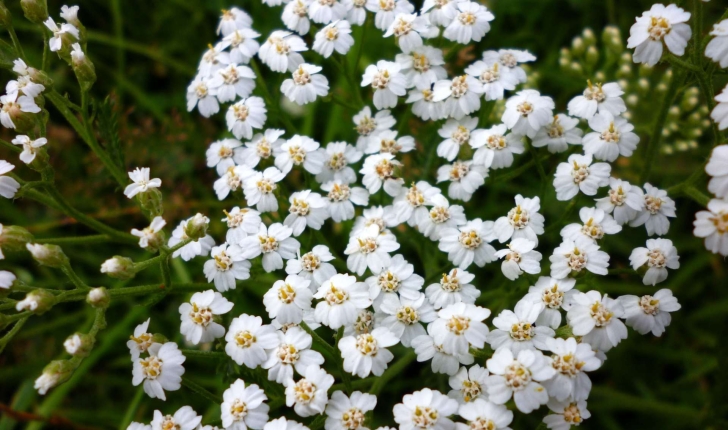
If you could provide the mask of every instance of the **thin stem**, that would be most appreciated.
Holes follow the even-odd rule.
[[[11,24],[7,29],[9,33],[13,43],[15,49],[18,56],[25,61],[25,55],[14,28]]]
[[[390,380],[401,374],[401,373],[416,357],[414,350],[407,350],[409,351],[385,371],[375,382],[370,391],[371,394],[378,395]]]
[[[339,357],[339,355],[334,347],[322,338],[303,321],[300,325],[305,331],[311,335],[315,343],[321,347],[333,358]]]
[[[90,287],[76,274],[71,265],[67,263],[61,267],[61,271],[65,274],[74,285],[76,289],[83,290],[90,290]]]
[[[68,245],[73,244],[87,244],[104,243],[113,239],[108,235],[102,234],[98,235],[93,235],[74,237],[50,238],[35,239],[35,243],[48,244]]]
[[[219,396],[212,393],[197,383],[191,380],[187,377],[182,377],[182,385],[205,398],[218,405],[222,403],[222,398]]]
[[[13,152],[17,153],[21,153],[22,149],[18,146],[4,140],[0,139],[0,145]]]
[[[351,376],[344,368],[344,363],[343,358],[339,353],[337,356],[338,358],[339,370],[347,393],[352,394]],[[335,345],[338,349],[338,344],[340,340],[343,336],[344,331],[344,327],[342,325],[337,332],[335,340]]]
[[[194,350],[190,349],[183,349],[179,351],[185,356],[189,358],[191,357],[196,358],[213,359],[217,360],[229,358],[226,354],[222,352],[210,351]]]
[[[19,318],[12,329],[4,336],[0,340],[0,355],[6,346],[12,339],[20,330],[27,320],[28,316]]]

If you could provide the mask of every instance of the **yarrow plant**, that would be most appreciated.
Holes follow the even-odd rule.
[[[128,336],[130,384],[140,389],[121,426],[129,429],[348,430],[397,427],[401,430],[501,429],[541,422],[541,428],[564,430],[581,425],[610,393],[608,388],[593,389],[591,375],[610,367],[609,353],[638,335],[670,336],[671,318],[682,306],[671,288],[705,267],[684,262],[698,247],[683,247],[677,236],[688,224],[685,209],[697,203],[692,240],[712,253],[728,257],[728,148],[723,131],[728,128],[728,87],[714,94],[714,77],[728,65],[728,20],[705,29],[700,1],[692,13],[674,4],[656,4],[634,20],[625,52],[618,30],[608,27],[603,38],[611,48],[608,64],[622,64],[615,75],[599,70],[595,40],[581,40],[561,54],[562,66],[582,75],[564,95],[538,90],[539,60],[532,52],[510,48],[483,50],[481,41],[498,45],[490,25],[500,18],[483,3],[470,0],[359,0],[269,0],[227,8],[205,37],[217,39],[204,49],[188,87],[177,89],[189,112],[201,115],[217,135],[190,157],[207,166],[209,175],[195,178],[209,188],[209,206],[178,217],[163,210],[184,200],[164,198],[174,188],[149,159],[144,166],[128,166],[122,155],[111,102],[90,100],[97,73],[87,51],[91,33],[80,23],[78,7],[62,7],[59,22],[42,0],[22,0],[24,16],[43,31],[45,53],[37,65],[25,56],[5,6],[0,2],[0,23],[9,30],[12,44],[0,44],[14,59],[0,63],[14,74],[0,100],[0,122],[12,138],[0,142],[13,157],[0,161],[0,194],[4,202],[30,200],[43,204],[97,233],[93,236],[46,238],[39,226],[0,225],[0,260],[13,256],[0,278],[0,352],[30,319],[45,313],[63,328],[70,316],[57,317],[65,303],[85,301],[92,310],[87,330],[69,333],[63,344],[67,357],[48,363],[33,384],[42,396],[94,364],[112,345],[99,331]],[[93,152],[136,217],[112,223],[77,209],[61,193],[50,157],[62,149],[48,119],[51,106]],[[694,82],[710,111],[694,111],[707,124],[694,137],[712,148],[704,166],[676,182],[658,170],[673,117],[692,103],[673,104]],[[84,280],[77,255],[62,248],[111,242],[115,250],[98,261],[104,284]],[[161,401],[178,399],[183,388],[213,405],[201,416],[190,407],[136,414],[143,395]],[[637,96],[650,83],[632,76],[632,62],[667,69],[661,104]],[[80,98],[59,91],[48,64],[56,58],[75,73]],[[30,260],[64,277],[46,282],[29,274]],[[140,303],[120,321],[112,306],[131,300]]]

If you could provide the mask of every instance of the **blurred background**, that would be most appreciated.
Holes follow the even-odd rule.
[[[150,166],[154,177],[162,178],[168,227],[200,211],[212,218],[211,231],[218,242],[223,238],[222,209],[244,204],[240,195],[219,203],[211,187],[216,173],[204,165],[207,145],[226,134],[222,114],[208,120],[185,110],[185,93],[208,42],[214,44],[220,10],[235,6],[250,12],[262,43],[271,31],[282,27],[279,8],[269,8],[256,0],[231,1],[221,0],[81,0],[79,17],[88,30],[88,55],[95,64],[98,79],[92,91],[97,103],[111,103],[126,167]],[[683,306],[661,339],[630,332],[630,337],[611,352],[601,370],[591,374],[594,386],[588,407],[593,417],[581,426],[587,429],[728,429],[728,277],[724,260],[707,252],[700,240],[692,236],[692,221],[699,206],[687,198],[677,199],[678,217],[672,221],[669,235],[679,250],[682,267],[658,287],[671,288]],[[125,344],[134,327],[152,315],[152,330],[181,343],[177,308],[185,296],[170,296],[160,303],[139,299],[113,307],[107,315],[109,327],[99,335],[96,348],[70,381],[42,397],[33,390],[33,382],[48,362],[63,355],[62,341],[73,332],[87,330],[94,316],[86,305],[69,303],[31,319],[0,357],[0,429],[115,429],[132,419],[150,422],[154,408],[170,414],[185,403],[210,417],[220,408],[186,389],[168,394],[168,402],[152,400],[131,384],[131,364]],[[495,15],[491,31],[477,47],[449,53],[455,73],[486,49],[510,48],[527,49],[539,58],[530,68],[531,85],[555,99],[559,112],[600,70],[609,81],[619,78],[628,82],[632,120],[643,141],[634,157],[618,160],[614,175],[637,183],[644,151],[665,84],[664,65],[643,71],[622,60],[619,47],[601,40],[605,25],[617,26],[624,46],[633,19],[651,6],[650,0],[492,0],[485,2]],[[48,147],[60,191],[80,210],[123,230],[146,226],[146,221],[135,205],[127,200],[99,162],[51,106]],[[706,124],[707,109],[690,82],[682,89],[667,125],[664,147],[650,181],[663,189],[681,182],[704,163],[712,144]],[[11,201],[0,200],[0,224],[24,226],[40,238],[94,234],[73,220],[30,200]],[[301,131],[324,143],[355,138],[351,116],[357,112],[331,103],[319,102],[302,110],[283,109]],[[117,287],[158,282],[155,273],[144,273],[129,284],[101,276],[98,269],[103,260],[119,253],[137,260],[151,257],[138,248],[102,243],[64,248],[79,275],[91,285]],[[513,179],[503,176],[490,187],[490,178],[466,207],[468,218],[496,219],[512,207],[514,194],[538,195],[543,185],[532,172]],[[656,288],[642,286],[641,277],[627,269],[630,250],[646,241],[644,227],[605,239],[615,274],[590,286],[612,295],[653,293]],[[497,312],[513,305],[529,288],[526,280],[505,284],[498,264],[475,270],[476,284],[484,293],[479,303]],[[432,375],[428,363],[411,365],[380,397],[380,405],[394,405],[402,395],[426,385],[448,392],[446,377]],[[49,286],[67,282],[59,272],[37,266],[25,253],[7,255],[0,269],[11,269],[30,285]],[[189,358],[184,367],[194,380],[219,395],[237,375],[235,369]],[[276,278],[270,274],[242,284],[228,297],[237,303],[227,320],[243,312],[261,314],[260,298]],[[15,27],[31,66],[40,64],[42,39],[38,28],[24,19],[16,0],[7,0]],[[393,59],[397,51],[391,39],[381,40],[370,27],[360,68],[381,59]],[[435,130],[403,115],[401,106],[395,113],[401,133],[415,135],[420,150],[438,142],[430,136]],[[74,74],[63,62],[54,57],[50,73],[58,91],[78,100]],[[201,257],[188,264],[173,263],[173,277],[177,282],[203,281]],[[568,203],[556,202],[550,181],[541,204],[547,222],[560,219]],[[587,28],[593,30],[598,61],[584,60],[587,49],[572,40]],[[715,0],[705,5],[705,33],[725,12],[725,3]],[[513,429],[536,428],[545,408],[529,417],[517,413]],[[545,262],[560,238],[557,229],[548,231],[540,247]],[[405,177],[421,178],[422,160],[417,154],[407,157]],[[19,165],[15,155],[0,147],[0,158],[13,162],[20,178],[36,178],[35,173]],[[402,253],[424,273],[414,242],[402,242]],[[336,78],[336,70],[324,65],[333,89],[345,95],[349,87]],[[282,78],[263,67],[270,91],[276,93]],[[391,424],[391,410],[379,410],[372,427]],[[49,13],[57,20],[62,2],[48,0]],[[547,173],[567,157],[554,155],[546,163]],[[530,160],[527,153],[517,158],[513,170]],[[716,90],[726,85],[725,73],[716,77]],[[10,142],[15,135],[2,128],[0,138]],[[14,75],[3,69],[0,82],[8,82]],[[270,110],[268,126],[279,126]],[[292,411],[279,410],[271,414],[293,416]],[[322,59],[316,54],[307,54],[313,63]],[[684,8],[692,8],[692,1],[681,1]],[[582,197],[577,207],[591,204]],[[578,222],[576,211],[567,221]],[[431,257],[445,265],[442,255]],[[326,234],[339,235],[339,228]]]

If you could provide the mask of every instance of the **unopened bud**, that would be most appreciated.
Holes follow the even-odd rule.
[[[74,43],[72,46],[73,49],[71,53],[72,67],[83,92],[89,90],[96,80],[95,68],[93,64],[84,53],[79,43]]]
[[[4,226],[0,223],[0,258],[3,254],[3,251],[19,252],[26,249],[26,245],[34,240],[33,235],[24,228],[19,226]]]
[[[28,293],[25,298],[16,304],[16,311],[30,311],[38,315],[45,313],[48,310],[56,303],[56,297],[46,290],[38,289]]]
[[[134,263],[130,258],[121,256],[114,256],[104,262],[101,266],[101,273],[104,273],[111,277],[118,279],[125,280],[131,279],[135,276],[136,272],[134,268]]]
[[[36,24],[41,24],[48,19],[48,15],[47,4],[46,0],[21,0],[20,3],[24,13],[25,17],[30,21]]]
[[[61,7],[60,16],[68,23],[73,25],[80,30],[83,26],[78,17],[79,6],[69,6],[65,5]]]
[[[4,27],[9,27],[11,24],[11,20],[12,18],[10,12],[5,5],[4,2],[0,1],[0,25]]]
[[[590,66],[594,66],[599,60],[600,54],[599,56],[599,51],[597,50],[595,46],[590,46],[587,48],[586,55],[586,63]]]
[[[73,356],[85,357],[92,350],[95,341],[93,337],[84,333],[75,333],[70,336],[64,341],[63,345],[67,353]]]
[[[582,35],[584,42],[587,46],[593,46],[596,42],[596,37],[594,33],[590,28],[586,28],[585,30],[584,28]]]
[[[110,303],[111,298],[106,288],[104,287],[98,287],[90,290],[86,298],[86,302],[91,306],[95,308],[106,308]]]
[[[185,226],[184,231],[187,237],[193,240],[197,240],[205,237],[209,223],[209,218],[199,213],[195,215],[195,216],[188,220],[187,224]]]
[[[136,198],[144,214],[150,219],[163,215],[163,198],[161,191],[157,188],[148,188],[146,192],[142,192],[136,195]]]
[[[575,56],[581,56],[584,52],[585,48],[585,44],[583,39],[580,37],[575,37],[572,42],[572,54]]]
[[[10,289],[16,280],[16,276],[12,272],[0,270],[0,297],[4,293],[8,293]]]
[[[60,246],[49,244],[36,244],[28,243],[25,248],[31,253],[33,257],[39,264],[55,268],[59,268],[67,264],[68,264],[68,259]]]
[[[50,389],[69,379],[75,369],[75,366],[67,360],[54,360],[45,367],[42,374],[35,381],[34,387],[41,395],[45,395]]]

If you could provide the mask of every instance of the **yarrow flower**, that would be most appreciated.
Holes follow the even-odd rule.
[[[696,214],[696,218],[694,222],[694,229],[693,233],[696,237],[705,238],[705,247],[710,251],[714,253],[718,253],[724,256],[728,256],[728,201],[717,199],[711,199],[707,206],[708,211],[701,211]]]
[[[535,285],[530,287],[528,294],[523,297],[522,301],[526,301],[543,305],[539,315],[535,322],[537,326],[548,326],[554,329],[560,328],[562,318],[560,310],[565,309],[569,301],[569,297],[578,291],[573,289],[577,280],[568,278],[562,279],[547,277],[540,277]]]
[[[555,376],[555,370],[549,364],[547,359],[540,351],[532,350],[522,350],[516,356],[509,348],[503,348],[495,352],[491,358],[487,360],[487,367],[491,374],[486,383],[489,400],[496,404],[504,404],[513,397],[518,410],[524,413],[529,413],[547,403],[549,397],[547,392],[541,383]]]
[[[248,259],[254,258],[262,254],[262,266],[266,272],[270,272],[284,268],[283,259],[289,260],[295,257],[300,248],[300,242],[291,236],[293,231],[290,227],[277,223],[272,224],[268,227],[261,223],[257,234],[249,236],[243,239],[240,244],[242,251],[243,258]]]
[[[266,115],[267,111],[263,99],[259,97],[253,96],[238,101],[229,107],[225,117],[228,129],[237,139],[251,139],[253,136],[253,129],[261,129],[264,125],[267,117]]]
[[[371,86],[374,91],[373,104],[378,109],[384,109],[396,107],[398,101],[398,97],[406,94],[407,81],[405,77],[401,72],[401,66],[397,63],[381,60],[375,65],[369,65],[366,69],[361,84],[362,87]],[[407,0],[398,0],[401,2]]]
[[[446,27],[443,34],[448,40],[455,41],[461,44],[467,44],[472,41],[479,42],[490,30],[490,26],[489,22],[495,19],[494,15],[484,6],[476,2],[466,0],[457,3],[457,8],[458,12],[453,20]]]
[[[624,317],[624,309],[621,303],[604,295],[603,297],[598,291],[590,291],[586,293],[580,292],[571,296],[567,318],[568,323],[575,336],[582,336],[582,341],[601,351],[606,352],[616,345],[622,340],[627,338],[627,330],[623,322],[619,318]]]
[[[573,272],[577,273],[586,270],[598,275],[607,275],[610,256],[605,252],[600,250],[598,245],[588,238],[580,236],[574,240],[565,238],[559,246],[554,250],[553,254],[550,258],[551,264],[551,277],[559,279],[565,278]]]
[[[707,45],[705,49],[705,56],[717,63],[723,68],[728,68],[728,20],[723,20],[714,25],[710,35],[714,36]]]
[[[623,225],[633,220],[643,211],[645,204],[644,193],[640,187],[632,185],[625,181],[614,178],[609,178],[609,187],[608,196],[600,199],[595,199],[597,208],[602,210],[607,214],[612,214],[617,224]]]
[[[248,206],[255,206],[258,212],[276,212],[278,209],[278,201],[275,195],[273,194],[278,187],[276,184],[285,178],[285,173],[274,167],[268,167],[262,172],[253,171],[249,177],[243,179],[243,189]]]
[[[335,258],[331,253],[328,247],[324,245],[316,245],[308,252],[304,254],[300,254],[294,259],[289,259],[286,264],[286,273],[290,275],[297,275],[311,281],[309,288],[313,291],[324,282],[337,274],[336,270],[330,262]]]
[[[627,48],[631,49],[636,48],[632,58],[635,63],[643,63],[649,66],[653,66],[661,59],[663,52],[663,41],[669,51],[676,56],[682,56],[692,33],[691,27],[686,23],[692,14],[673,4],[666,6],[659,4],[654,4],[649,11],[644,12],[641,16],[636,18],[636,22],[630,29],[630,36],[627,42]]]
[[[150,355],[145,358],[138,357],[134,359],[132,375],[133,375],[132,384],[137,386],[143,383],[143,388],[146,394],[153,398],[158,398],[166,401],[165,391],[174,391],[179,390],[181,383],[181,376],[185,371],[182,365],[186,359],[179,350],[177,344],[172,342],[168,342],[163,344],[155,343],[148,347],[147,351]]]
[[[623,317],[627,324],[643,335],[651,332],[655,336],[661,336],[671,321],[671,312],[675,312],[679,310],[681,306],[673,295],[672,291],[668,289],[662,289],[651,295],[647,295],[640,297],[632,295],[619,296],[618,300],[624,309],[624,313]]]
[[[474,304],[475,300],[480,296],[481,291],[471,284],[475,277],[474,275],[466,271],[457,269],[452,269],[451,271],[442,275],[441,280],[428,286],[425,291],[428,299],[435,309],[440,309],[456,303]]]
[[[237,379],[223,394],[223,401],[221,405],[221,417],[224,428],[235,430],[262,429],[268,420],[268,416],[269,406],[265,403],[268,399],[263,390],[258,385],[254,384],[246,386],[245,382],[241,379]]]
[[[708,190],[719,198],[728,199],[728,145],[722,145],[714,147],[708,162],[705,168],[706,173],[712,177],[708,185]]]
[[[570,101],[567,108],[569,115],[588,120],[592,118],[598,111],[599,113],[608,112],[613,116],[617,116],[625,112],[627,109],[623,99],[621,97],[624,93],[619,84],[614,82],[605,84],[597,83],[595,86],[591,81],[587,81],[587,86],[582,95],[577,96]]]
[[[271,325],[263,325],[261,317],[244,314],[233,319],[225,338],[226,343],[225,348],[225,353],[233,359],[238,365],[244,365],[249,368],[253,369],[262,364],[267,360],[266,350],[278,347],[279,342],[275,327]]]
[[[548,350],[548,340],[554,338],[555,334],[554,330],[546,326],[536,326],[535,322],[543,308],[542,304],[523,300],[518,302],[513,311],[506,309],[493,319],[493,325],[497,328],[489,333],[486,340],[494,350],[505,348],[509,349],[516,355],[523,350],[531,350],[535,349]]]
[[[338,429],[361,430],[370,430],[364,426],[366,413],[373,411],[377,403],[377,399],[375,395],[354,391],[349,397],[341,391],[335,391],[332,395],[326,408],[326,417],[325,428],[331,430]]]
[[[536,90],[527,89],[518,92],[516,95],[509,98],[506,103],[506,108],[501,119],[506,126],[515,133],[533,138],[543,126],[547,125],[553,117],[554,101],[549,97],[543,96]]]
[[[327,78],[325,76],[318,74],[322,69],[321,67],[303,63],[292,73],[292,78],[284,80],[281,86],[281,92],[291,101],[300,105],[304,105],[315,101],[317,97],[323,97],[327,95],[329,91],[329,86]]]
[[[668,273],[667,268],[675,270],[679,268],[679,258],[676,248],[670,239],[648,239],[645,247],[639,247],[634,249],[630,256],[630,264],[635,271],[646,264],[648,268],[643,278],[644,285],[655,285],[667,279]]]
[[[42,137],[34,140],[25,135],[19,135],[11,141],[14,145],[18,145],[22,146],[23,150],[19,156],[20,160],[27,164],[32,163],[35,159],[39,148],[47,144],[47,139]]]
[[[334,51],[341,55],[345,55],[354,44],[354,39],[351,35],[351,24],[346,20],[338,20],[329,24],[320,30],[316,35],[312,49],[320,54],[325,58],[330,57]]]
[[[301,328],[296,326],[291,326],[285,332],[277,331],[278,345],[267,350],[268,358],[262,365],[262,369],[268,369],[268,379],[276,382],[285,385],[292,381],[294,374],[294,369],[300,375],[304,375],[308,367],[318,367],[324,363],[324,357],[318,352],[310,349],[312,344],[312,337]]]
[[[288,275],[285,280],[280,280],[276,281],[268,292],[266,292],[263,298],[263,303],[271,319],[274,319],[281,324],[299,324],[303,319],[303,313],[311,308],[311,302],[313,297],[313,293],[309,286],[311,281],[296,275]]]
[[[568,162],[560,163],[557,167],[553,184],[556,190],[558,200],[564,201],[573,199],[580,191],[589,196],[594,196],[597,192],[598,188],[608,185],[611,171],[611,166],[606,163],[596,163],[592,164],[593,157],[589,154],[583,155],[573,154],[568,157]]]
[[[285,391],[286,400],[286,404],[289,408],[293,407],[294,411],[301,417],[306,417],[321,414],[323,413],[328,402],[327,390],[334,384],[334,378],[324,370],[317,366],[308,366],[305,371],[302,379],[294,383],[292,380],[287,383]]]
[[[354,276],[343,274],[337,274],[321,284],[313,298],[324,299],[316,305],[315,312],[315,316],[317,321],[335,330],[345,325],[349,325],[355,321],[357,316],[357,310],[364,309],[371,305],[368,289],[365,283],[358,282]]]
[[[339,341],[338,345],[343,361],[343,370],[363,378],[367,377],[370,373],[376,376],[381,376],[387,368],[387,365],[395,356],[386,348],[399,343],[399,338],[386,327],[379,327],[374,329],[369,333],[364,333],[354,336],[345,336]]]
[[[462,303],[455,303],[438,311],[438,319],[429,324],[432,328],[431,334],[435,342],[443,347],[444,352],[451,354],[467,354],[470,347],[481,349],[484,345],[488,334],[488,327],[482,322],[492,314],[488,309],[470,304]]]
[[[209,282],[214,282],[215,287],[218,291],[223,292],[236,288],[236,280],[245,280],[250,278],[250,271],[251,263],[244,259],[242,249],[236,245],[229,245],[226,243],[219,246],[213,247],[210,254],[212,259],[205,262],[203,271]]]
[[[501,270],[506,278],[513,280],[517,279],[522,273],[537,274],[541,271],[540,262],[542,258],[542,254],[534,249],[536,244],[528,239],[518,238],[508,244],[508,249],[500,250],[495,253],[496,257],[504,260],[501,266]]]
[[[647,182],[644,186],[645,191],[644,198],[644,207],[640,213],[628,224],[633,227],[645,225],[648,235],[664,235],[668,232],[670,224],[668,217],[676,217],[676,212],[675,202],[667,196],[667,191],[656,188]]]
[[[16,167],[14,165],[4,160],[0,160],[0,196],[1,196],[7,199],[12,199],[20,188],[20,184],[13,178],[5,175],[14,169]]]
[[[435,430],[452,430],[456,424],[447,417],[456,414],[458,407],[458,402],[437,391],[429,388],[423,388],[425,389],[403,396],[402,402],[395,405],[393,410],[394,416],[394,420],[398,423],[401,430],[412,430],[416,429]]]
[[[506,216],[497,218],[493,226],[493,232],[498,240],[502,243],[512,239],[524,238],[538,245],[538,236],[544,233],[544,219],[543,215],[539,213],[540,209],[540,197],[526,198],[519,194],[515,197],[516,207],[510,210]]]
[[[193,294],[189,303],[182,303],[179,308],[181,319],[181,326],[180,331],[185,337],[187,341],[195,345],[212,341],[223,336],[225,332],[224,327],[214,321],[214,316],[224,314],[228,312],[232,309],[234,304],[226,299],[218,292],[209,290]]]
[[[578,145],[582,144],[582,140],[583,130],[577,128],[579,123],[578,119],[562,114],[556,114],[553,118],[551,122],[542,127],[533,138],[532,145],[537,148],[546,146],[549,152],[554,153],[558,153],[566,151],[569,145]]]
[[[297,69],[300,64],[305,62],[300,52],[308,50],[304,41],[298,36],[292,33],[278,30],[272,33],[258,51],[258,55],[262,62],[269,66],[272,71],[282,73],[286,71],[293,72]],[[305,34],[307,30],[303,32]]]
[[[151,430],[165,430],[170,428],[184,430],[192,430],[198,428],[203,417],[199,415],[189,406],[183,406],[172,415],[164,415],[158,410],[154,410],[154,417],[151,423]]]
[[[586,343],[577,343],[575,338],[571,337],[567,339],[553,338],[546,340],[548,350],[553,353],[549,358],[550,364],[556,371],[555,376],[542,384],[547,388],[549,395],[559,401],[569,400],[582,401],[587,399],[590,393],[592,384],[586,372],[590,372],[598,369],[602,363],[590,345]]]
[[[444,229],[441,233],[439,241],[439,249],[444,252],[448,252],[448,259],[455,265],[461,269],[465,269],[473,263],[480,267],[496,259],[496,250],[487,242],[493,239],[493,221],[488,221],[484,222],[478,218],[456,228]]]

